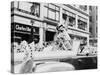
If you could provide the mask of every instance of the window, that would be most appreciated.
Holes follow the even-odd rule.
[[[44,7],[44,16],[47,17],[47,12],[48,8]]]
[[[41,16],[40,15],[40,4],[35,2],[18,2],[18,10],[21,12],[28,14],[33,15],[37,17]]]
[[[55,19],[55,12],[50,9],[49,9],[48,13],[48,17],[51,19]]]
[[[38,3],[34,3],[33,1],[31,8],[30,7],[32,15],[39,17],[40,15],[40,4]]]
[[[49,4],[45,6],[44,7],[44,12],[45,10],[44,14],[45,18],[50,19],[55,21],[59,21],[60,17],[60,8],[59,7],[55,5],[50,3],[51,4]]]
[[[69,26],[73,26],[71,27],[75,26],[75,18],[71,16],[69,16]]]
[[[69,26],[74,27],[76,23],[75,20],[75,16],[76,18],[75,14],[70,12],[66,10],[63,10],[63,17],[62,15],[63,20],[66,20],[67,16],[68,18],[68,19],[67,22],[68,20]]]
[[[30,6],[33,5],[27,2],[19,2],[19,9],[21,10],[30,12]]]
[[[92,11],[92,6],[89,6],[89,10]]]
[[[92,22],[92,16],[89,17],[90,22]]]
[[[59,21],[59,16],[60,18],[59,13],[59,12],[56,12],[56,20]]]
[[[86,23],[80,20],[78,20],[78,28],[84,30],[85,30],[86,26],[85,28],[86,24]]]
[[[84,11],[87,11],[87,5],[79,5],[79,8]]]
[[[79,16],[78,23],[78,28],[83,30],[87,30],[87,19],[80,17]]]
[[[55,5],[51,4],[49,4],[49,8],[54,9],[56,8]]]

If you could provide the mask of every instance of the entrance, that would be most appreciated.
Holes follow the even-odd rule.
[[[50,41],[54,41],[54,36],[56,32],[46,31],[46,42]]]

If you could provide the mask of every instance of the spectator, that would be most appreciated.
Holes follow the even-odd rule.
[[[11,45],[11,52],[13,53],[17,53],[18,52],[19,46],[17,42],[13,42]]]

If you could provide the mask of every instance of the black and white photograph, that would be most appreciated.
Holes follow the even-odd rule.
[[[58,3],[33,2],[25,1],[12,1],[11,4],[11,52],[11,72],[16,74],[35,73],[51,72],[70,71],[81,70],[96,69],[98,68],[97,64],[98,52],[98,26],[98,6],[76,4]]]

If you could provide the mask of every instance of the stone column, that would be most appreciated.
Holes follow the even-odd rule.
[[[78,15],[76,15],[76,20],[75,18],[76,24],[75,28],[77,29],[78,27]]]
[[[62,16],[62,7],[60,7],[60,23],[62,24],[63,21]]]
[[[40,37],[39,43],[42,47],[43,42],[44,32],[44,23],[42,22],[39,29],[39,33]],[[44,8],[44,3],[40,3],[40,19],[43,20],[44,18],[43,10]]]
[[[43,31],[43,27],[41,26],[39,29],[40,40],[39,43],[41,46],[43,43],[43,33],[44,35]]]
[[[44,13],[43,15],[44,11],[44,3],[40,3],[40,17],[43,21],[44,15]]]
[[[46,40],[46,36],[45,31],[46,33],[46,28],[47,24],[46,23],[42,23],[44,24],[43,27],[43,39],[44,43]]]

